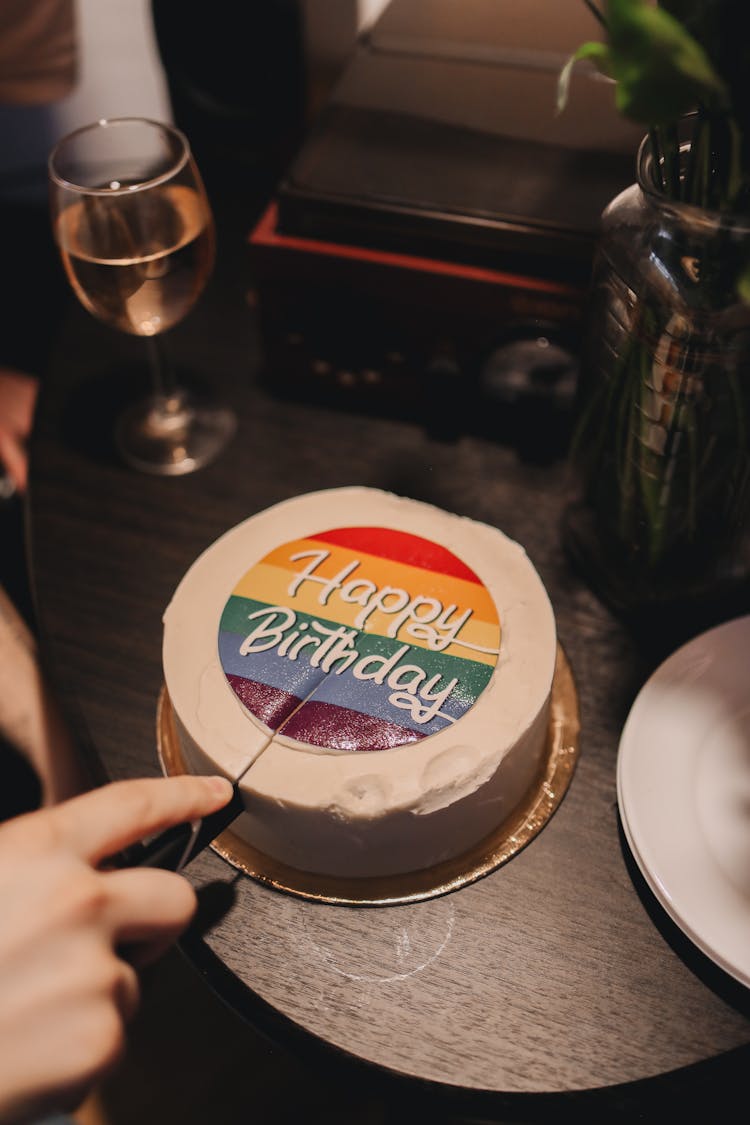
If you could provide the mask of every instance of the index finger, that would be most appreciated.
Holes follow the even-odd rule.
[[[24,492],[26,488],[28,471],[27,455],[24,448],[19,439],[11,433],[4,430],[0,424],[0,463],[4,464],[6,470],[19,492]]]
[[[51,819],[50,827],[69,844],[76,853],[95,865],[104,859],[147,836],[173,825],[203,817],[223,807],[232,796],[232,785],[225,777],[181,775],[167,778],[146,778],[113,782],[64,802],[45,811]]]

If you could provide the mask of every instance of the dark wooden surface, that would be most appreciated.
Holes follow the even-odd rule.
[[[260,353],[243,248],[236,239],[220,248],[220,268],[193,317],[173,333],[172,349],[193,374],[229,401],[241,417],[237,437],[216,464],[185,478],[157,479],[122,468],[113,455],[109,426],[116,406],[136,394],[144,379],[140,341],[115,335],[72,304],[41,399],[33,441],[29,510],[31,569],[43,648],[72,720],[108,778],[156,774],[155,713],[161,683],[161,615],[179,579],[198,553],[231,525],[279,500],[314,489],[354,483],[389,489],[498,526],[524,544],[547,586],[581,698],[582,750],[575,776],[560,809],[536,839],[499,871],[453,894],[408,907],[358,909],[316,905],[257,886],[209,851],[191,865],[188,875],[201,890],[202,914],[183,946],[214,988],[241,1014],[334,1070],[362,1069],[362,1081],[394,1083],[408,1101],[439,1096],[489,1120],[573,1119],[644,1120],[649,1112],[714,1104],[741,1081],[750,1059],[750,995],[694,950],[654,902],[629,857],[617,817],[615,770],[619,733],[638,688],[669,649],[698,630],[698,622],[685,621],[680,636],[638,640],[602,606],[566,563],[558,530],[567,490],[563,466],[522,463],[513,450],[484,436],[440,443],[416,423],[367,417],[275,398],[258,380]]]

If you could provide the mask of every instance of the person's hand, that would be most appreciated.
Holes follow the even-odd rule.
[[[0,826],[0,1123],[19,1122],[52,1110],[71,1110],[120,1057],[124,1048],[124,1029],[138,1006],[139,986],[135,967],[154,960],[179,936],[194,914],[197,896],[182,875],[150,868],[111,870],[100,867],[120,849],[173,824],[202,817],[224,806],[232,795],[231,784],[223,778],[182,776],[115,782],[49,808],[23,815]]]
[[[5,369],[0,369],[0,464],[4,468],[18,492],[24,492],[27,484],[27,463],[26,442],[31,430],[38,389],[38,381],[34,377]]]

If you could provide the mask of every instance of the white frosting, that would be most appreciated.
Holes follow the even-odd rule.
[[[246,811],[232,829],[266,854],[298,868],[323,874],[352,876],[387,875],[426,867],[460,854],[498,826],[518,806],[537,779],[546,754],[549,701],[556,654],[555,618],[541,580],[521,547],[493,527],[452,515],[429,505],[369,488],[343,488],[301,496],[259,513],[226,533],[199,557],[181,581],[164,616],[163,667],[186,765],[193,772],[220,772],[235,779],[249,765],[241,785]],[[329,529],[360,526],[379,527],[411,533],[447,547],[478,576],[494,600],[501,624],[501,647],[496,667],[476,702],[455,722],[422,740],[384,750],[351,752],[307,746],[269,729],[243,707],[227,682],[217,656],[217,634],[222,611],[238,580],[256,563],[281,544]]]

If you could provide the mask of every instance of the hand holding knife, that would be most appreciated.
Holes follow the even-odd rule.
[[[123,849],[110,859],[109,864],[115,868],[138,867],[154,867],[179,872],[223,831],[230,825],[244,809],[238,779],[233,784],[233,793],[228,803],[219,810],[200,819],[175,825],[159,833],[152,838]]]

